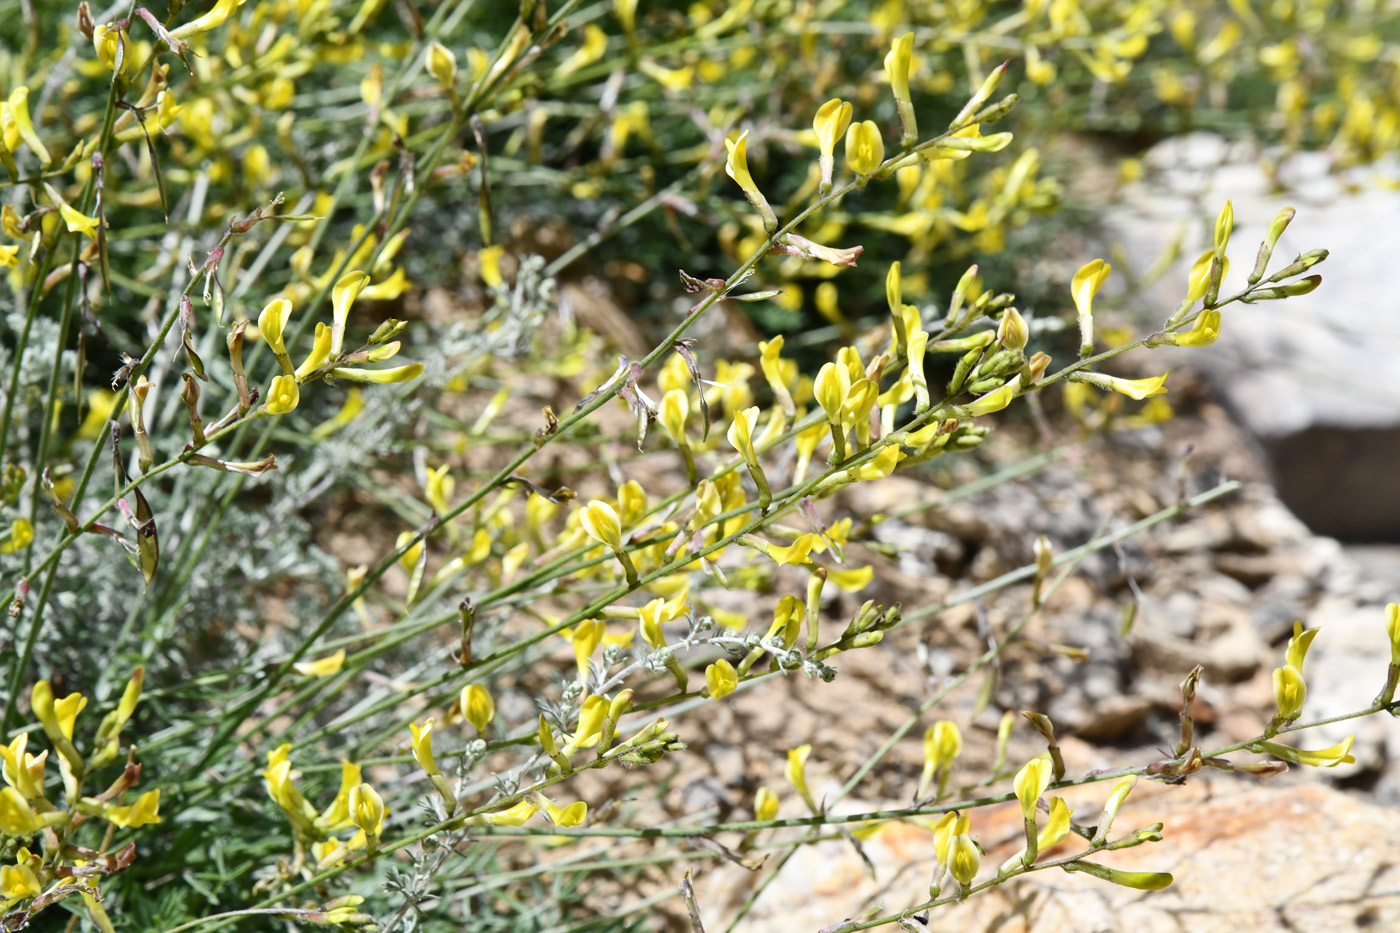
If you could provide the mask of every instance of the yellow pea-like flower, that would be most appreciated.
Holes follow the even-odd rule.
[[[884,60],[884,65],[901,120],[902,129],[901,144],[906,148],[912,146],[918,139],[917,123],[910,92],[909,81],[912,59],[913,33],[907,33],[895,39]]]
[[[495,706],[493,698],[487,688],[481,684],[471,684],[462,688],[459,698],[459,704],[465,718],[477,731],[479,735],[483,734],[495,716]]]
[[[257,325],[259,333],[271,349],[280,356],[285,354],[284,333],[293,309],[291,301],[280,297],[268,303],[259,314]]]
[[[725,659],[720,659],[707,666],[705,673],[706,684],[711,699],[719,699],[731,694],[737,689],[738,681],[738,675],[731,662]]]
[[[338,673],[343,667],[346,656],[346,649],[341,649],[328,656],[314,661],[295,663],[292,668],[298,673],[310,677],[327,677]]]
[[[99,226],[99,219],[95,217],[90,217],[77,210],[66,203],[60,203],[59,208],[60,214],[69,232],[75,232],[91,238],[96,238]]]
[[[863,178],[868,176],[881,166],[884,159],[884,146],[878,126],[872,121],[866,120],[851,125],[846,136],[846,158],[848,166],[854,173]]]
[[[15,865],[0,866],[0,902],[10,902],[35,897],[41,893],[43,889],[34,870],[30,867],[26,858],[28,851],[21,848]]]
[[[584,531],[592,538],[616,551],[622,549],[621,523],[616,511],[606,502],[594,499],[579,510],[579,521]]]
[[[1022,810],[1024,819],[1030,821],[1035,819],[1037,802],[1049,786],[1052,776],[1052,764],[1048,759],[1039,757],[1027,763],[1016,775],[1013,781],[1013,786]]]
[[[1174,334],[1173,338],[1175,345],[1186,347],[1204,347],[1212,345],[1218,338],[1222,324],[1222,313],[1215,309],[1205,309],[1198,315],[1192,328],[1187,332]]]
[[[754,815],[756,820],[766,822],[776,818],[779,807],[779,799],[776,793],[766,786],[760,786],[755,794],[754,803]]]
[[[108,822],[125,829],[137,828],[144,825],[160,823],[161,819],[159,814],[160,790],[156,789],[142,794],[131,804],[123,806],[106,806],[103,811],[103,816]]]
[[[1272,723],[1276,726],[1297,720],[1306,698],[1306,684],[1300,671],[1292,665],[1288,664],[1273,671],[1273,688],[1277,710]]]
[[[273,378],[267,394],[267,400],[264,406],[268,414],[285,414],[294,410],[299,402],[299,388],[296,377],[292,375],[280,375]]]
[[[333,319],[329,352],[331,356],[339,356],[342,349],[345,328],[350,308],[369,282],[370,278],[368,274],[358,269],[346,273],[339,278],[334,285],[331,293],[333,313]]]
[[[741,188],[748,199],[759,212],[768,235],[772,235],[778,228],[777,218],[768,202],[753,180],[747,164],[747,148],[746,143],[747,131],[743,131],[735,140],[725,140],[727,152],[726,172]]]
[[[349,797],[349,806],[351,818],[355,825],[364,832],[369,839],[376,840],[380,834],[388,809],[379,793],[369,783],[362,783],[351,789]]]
[[[315,334],[312,349],[301,366],[296,369],[294,375],[298,380],[304,379],[323,366],[329,360],[332,336],[331,329],[323,323],[318,322],[315,327]]]
[[[821,177],[818,196],[825,197],[831,186],[835,147],[837,143],[845,134],[852,118],[853,108],[851,103],[837,99],[829,100],[818,109],[813,125],[820,146],[819,166]]]
[[[440,773],[440,769],[436,764],[432,748],[432,734],[434,722],[434,718],[430,717],[420,726],[412,722],[408,723],[411,735],[411,744],[413,757],[428,775],[435,775]]]
[[[980,851],[971,839],[969,820],[966,816],[957,817],[950,840],[948,863],[949,871],[965,890],[969,887],[980,869]]]
[[[343,379],[362,383],[385,384],[408,382],[421,376],[424,370],[422,363],[413,363],[398,367],[374,370],[348,367],[342,367],[332,370],[329,375],[336,379]]]

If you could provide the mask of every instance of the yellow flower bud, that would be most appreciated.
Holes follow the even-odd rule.
[[[682,389],[672,389],[665,392],[659,405],[658,419],[676,444],[681,447],[687,445],[684,427],[690,409],[688,393]]]
[[[1158,377],[1132,380],[1086,371],[1078,371],[1070,375],[1071,381],[1090,384],[1102,389],[1118,392],[1136,400],[1143,400],[1150,397],[1163,394],[1167,391],[1165,384],[1169,371]]]
[[[445,89],[455,89],[457,73],[457,65],[454,54],[439,42],[435,40],[430,43],[427,51],[426,64],[427,71]]]
[[[622,548],[621,524],[617,514],[613,507],[604,501],[594,499],[579,510],[579,520],[582,527],[589,536],[615,551]]]
[[[813,747],[809,744],[804,744],[788,751],[785,772],[787,778],[811,809],[815,812],[817,808],[808,788],[805,772],[805,766]]]
[[[459,704],[465,718],[476,730],[479,735],[484,734],[490,723],[494,720],[495,712],[494,700],[486,687],[481,684],[471,684],[462,688],[459,697]]]

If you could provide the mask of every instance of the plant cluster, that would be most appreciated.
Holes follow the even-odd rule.
[[[1007,84],[1022,69],[1036,103],[1094,125],[1147,61],[1165,106],[1231,109],[1237,68],[1279,84],[1282,141],[1335,146],[1344,162],[1370,159],[1396,146],[1394,49],[1379,38],[1298,46],[1322,5],[1080,4],[880,3],[744,0],[653,9],[628,0],[599,4],[253,0],[167,6],[24,10],[0,109],[0,266],[5,267],[0,566],[9,621],[0,726],[0,930],[64,912],[97,930],[255,928],[271,919],[355,928],[620,929],[669,891],[602,911],[578,880],[610,866],[585,840],[718,836],[789,855],[830,828],[908,819],[934,833],[929,903],[832,929],[885,925],[1028,872],[1058,867],[1149,890],[1171,877],[1113,870],[1099,855],[1161,838],[1160,824],[1113,835],[1114,816],[1138,778],[1181,780],[1205,767],[1259,773],[1349,761],[1350,744],[1308,752],[1275,740],[1302,729],[1303,659],[1315,631],[1298,630],[1275,677],[1278,713],[1253,742],[1203,750],[1184,711],[1179,746],[1163,760],[1077,777],[1067,775],[1049,719],[1027,712],[1047,751],[1015,769],[1004,762],[1015,714],[1004,717],[992,795],[961,800],[948,784],[963,738],[946,719],[927,727],[924,771],[911,807],[839,816],[807,786],[808,745],[794,735],[785,774],[810,817],[778,819],[779,789],[760,788],[749,821],[657,826],[624,796],[587,799],[589,771],[636,789],[685,749],[687,714],[778,676],[835,679],[842,657],[946,609],[877,604],[835,618],[833,594],[862,592],[879,570],[853,557],[883,516],[841,514],[842,491],[978,448],[1001,412],[1054,386],[1087,423],[1133,399],[1144,422],[1166,416],[1167,375],[1130,379],[1112,361],[1133,351],[1213,344],[1233,303],[1281,300],[1315,289],[1325,250],[1273,262],[1291,208],[1271,221],[1243,291],[1221,294],[1236,219],[1228,201],[1174,311],[1151,333],[1106,341],[1093,306],[1112,269],[1097,258],[1060,283],[1052,307],[1072,308],[1078,353],[1055,344],[1059,322],[992,284],[1015,271],[1016,237],[1061,200],[1035,149],[1012,148],[1035,123]],[[641,275],[658,300],[682,303],[642,356],[603,363],[609,345],[568,314],[567,275],[589,264]],[[1067,551],[1039,541],[1036,562],[995,581],[1035,585],[1024,615],[851,774],[844,797],[955,688],[996,661],[1086,555],[1231,492],[1227,483]],[[973,810],[1012,799],[1023,808],[1026,847],[994,873],[982,871]],[[756,347],[721,348],[695,336],[735,303],[771,327]],[[434,315],[424,290],[467,250],[460,288],[477,306]],[[1116,779],[1094,824],[1078,820],[1054,789]],[[1201,95],[1171,90],[1167,34],[1201,66]],[[1364,715],[1391,708],[1400,662],[1400,608],[1390,607],[1391,682]],[[556,873],[520,865],[555,842],[582,853]],[[883,304],[847,284],[859,263],[883,277]],[[551,211],[571,227],[568,245],[545,246]],[[1231,55],[1247,28],[1279,40]],[[724,608],[724,590],[752,592],[748,613]],[[89,698],[108,713],[94,731],[78,718]],[[800,325],[808,299],[830,328]],[[350,560],[339,527],[373,557]],[[407,341],[418,363],[391,362]]]

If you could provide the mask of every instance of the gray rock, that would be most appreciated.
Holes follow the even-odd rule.
[[[1316,532],[1348,540],[1400,540],[1400,484],[1393,483],[1393,465],[1400,457],[1400,263],[1400,195],[1369,181],[1397,175],[1394,162],[1341,175],[1331,174],[1325,152],[1292,155],[1279,168],[1280,191],[1260,165],[1262,153],[1202,132],[1159,143],[1144,159],[1150,171],[1144,181],[1125,187],[1121,203],[1110,210],[1108,226],[1136,270],[1145,270],[1180,235],[1182,255],[1164,277],[1128,300],[1152,325],[1165,321],[1185,293],[1186,269],[1208,244],[1214,217],[1227,198],[1233,202],[1236,225],[1229,252],[1233,263],[1220,292],[1229,296],[1244,287],[1263,233],[1279,209],[1293,205],[1298,214],[1275,248],[1270,274],[1310,249],[1329,249],[1329,259],[1312,270],[1323,275],[1323,285],[1307,296],[1226,307],[1221,340],[1206,352],[1166,350],[1172,365],[1199,366],[1270,457],[1282,500]]]

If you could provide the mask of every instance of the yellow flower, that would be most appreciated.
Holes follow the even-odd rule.
[[[426,69],[433,78],[443,87],[449,89],[455,88],[457,73],[457,64],[454,54],[438,41],[434,40],[429,45],[426,58]]]
[[[912,57],[913,33],[907,33],[895,39],[884,60],[884,65],[893,93],[901,120],[902,129],[901,144],[906,148],[912,146],[918,139],[917,121],[910,94],[909,79]]]
[[[1223,257],[1226,248],[1234,225],[1234,214],[1231,202],[1228,200],[1219,213],[1214,230],[1214,253]]]
[[[944,783],[954,761],[961,751],[962,741],[960,731],[953,721],[941,720],[928,727],[923,738],[924,765],[917,797],[918,800],[926,797],[937,772],[944,770]]]
[[[690,410],[688,393],[682,389],[670,389],[663,395],[659,408],[658,419],[678,447],[687,445],[684,427]]]
[[[1118,392],[1136,400],[1142,400],[1158,395],[1164,394],[1167,390],[1165,384],[1169,371],[1158,377],[1133,380],[1109,376],[1099,373],[1081,371],[1070,374],[1071,381],[1091,384],[1099,388]]]
[[[616,551],[622,548],[621,524],[616,511],[606,502],[594,499],[579,510],[579,521],[585,532],[592,538]]]
[[[0,131],[3,135],[3,146],[13,152],[21,139],[35,154],[44,168],[48,168],[52,161],[51,156],[35,131],[30,117],[27,100],[29,91],[24,85],[12,89],[7,101],[8,105],[0,114]]]
[[[313,347],[303,364],[295,370],[294,374],[298,380],[306,378],[329,361],[332,335],[331,328],[319,321],[315,326],[315,333]]]
[[[247,0],[217,0],[213,8],[203,15],[170,31],[176,39],[186,39],[194,35],[209,31],[222,25],[234,11],[241,7]]]
[[[306,662],[299,662],[293,665],[293,669],[298,673],[310,677],[328,677],[340,672],[344,664],[346,652],[343,648],[332,654],[317,660]]]
[[[355,825],[365,833],[368,838],[375,839],[380,835],[387,810],[382,798],[372,786],[366,783],[362,783],[351,789],[349,797],[349,807],[351,818]]]
[[[92,39],[97,58],[109,71],[117,72],[117,57],[120,52],[122,56],[121,70],[125,72],[129,66],[131,44],[129,36],[125,30],[119,30],[111,25],[102,24],[94,26]]]
[[[851,125],[846,136],[846,158],[848,166],[857,176],[866,177],[880,167],[884,159],[884,145],[877,125],[873,121],[866,120]]]
[[[1112,266],[1101,259],[1096,259],[1081,267],[1072,278],[1071,289],[1073,298],[1078,314],[1082,318],[1092,316],[1092,300],[1112,272]]]
[[[104,808],[103,815],[106,820],[119,827],[128,829],[161,822],[159,814],[160,790],[156,789],[142,794],[134,803],[124,806],[108,806]]]
[[[1205,296],[1208,289],[1212,264],[1215,258],[1215,250],[1206,251],[1194,262],[1188,275],[1188,300],[1193,303]],[[1228,257],[1221,257],[1221,281],[1228,275],[1230,262]]]
[[[357,368],[343,367],[331,371],[330,376],[334,378],[366,383],[383,384],[402,383],[421,377],[424,367],[420,362],[394,368],[374,370]]]
[[[1391,658],[1391,664],[1400,664],[1400,604],[1391,603],[1386,606],[1386,619],[1385,626],[1390,644]]]
[[[1049,786],[1052,776],[1052,764],[1047,758],[1036,758],[1027,763],[1016,775],[1013,782],[1016,795],[1020,803],[1024,819],[1030,821],[1035,819],[1037,801]]]
[[[60,203],[59,208],[60,214],[66,225],[67,231],[80,233],[90,238],[96,237],[99,224],[98,218],[88,217],[66,203]]]
[[[331,289],[333,316],[329,354],[338,357],[342,349],[345,328],[350,308],[368,283],[370,278],[368,274],[357,269],[346,273],[339,278]]]
[[[542,803],[547,816],[554,825],[567,828],[580,825],[585,821],[587,814],[587,804],[583,801],[578,801],[564,808],[559,807],[542,794],[538,794],[537,799]]]
[[[354,825],[351,817],[350,802],[350,793],[361,781],[361,768],[352,762],[341,760],[341,780],[336,796],[321,815],[318,822],[330,831],[338,831]],[[284,745],[284,749],[290,748]]]
[[[1173,338],[1175,345],[1187,347],[1204,347],[1212,345],[1218,338],[1221,328],[1222,314],[1219,310],[1211,309],[1205,309],[1198,315],[1194,324],[1190,331],[1174,334]]]
[[[732,424],[726,435],[728,441],[743,457],[746,463],[752,464],[756,461],[757,457],[753,442],[753,434],[760,411],[757,406],[734,412]]]
[[[948,865],[952,875],[965,889],[970,885],[980,869],[980,851],[970,837],[970,828],[968,816],[959,816],[954,826],[950,841]]]
[[[494,700],[485,686],[480,684],[471,684],[463,688],[459,697],[459,703],[467,721],[472,724],[479,734],[483,734],[490,723],[494,720],[495,712]]]
[[[17,856],[17,865],[0,866],[0,898],[5,902],[15,901],[34,897],[40,894],[43,890],[36,874],[27,862],[28,851],[22,848]]]
[[[292,304],[288,299],[282,298],[269,302],[259,314],[257,325],[259,333],[268,346],[278,355],[285,355],[284,333],[292,311]]]
[[[3,778],[6,783],[18,790],[25,799],[43,799],[44,769],[48,754],[47,749],[37,756],[27,753],[28,733],[21,733],[8,745],[0,744],[0,761],[3,767]]]
[[[1293,634],[1290,638],[1286,650],[1286,663],[1294,667],[1301,672],[1306,655],[1311,644],[1319,630],[1318,628],[1303,630],[1301,622],[1295,621]]]
[[[424,772],[430,776],[440,774],[440,770],[436,764],[432,749],[432,731],[434,723],[434,717],[429,717],[421,727],[410,721],[411,744],[413,756]]]
[[[765,822],[775,819],[779,808],[779,800],[775,792],[766,786],[760,786],[755,794],[754,803],[754,812],[755,820]]]
[[[821,176],[819,195],[824,197],[830,189],[834,158],[835,146],[846,132],[851,120],[853,109],[852,105],[837,98],[828,101],[817,110],[813,125],[818,138],[820,150],[819,165]]]
[[[1273,689],[1277,707],[1277,711],[1273,719],[1273,724],[1279,725],[1297,720],[1306,698],[1306,684],[1300,671],[1291,664],[1273,670]]]
[[[884,65],[888,79],[896,100],[906,100],[910,98],[909,78],[912,56],[912,48],[914,35],[911,31],[895,39],[884,60]]]
[[[1334,767],[1339,764],[1355,763],[1355,758],[1349,753],[1355,739],[1355,735],[1349,735],[1343,742],[1329,748],[1313,751],[1299,749],[1267,741],[1258,743],[1258,749],[1281,759],[1300,764],[1318,767]]]
[[[840,428],[842,409],[850,392],[851,380],[846,366],[828,362],[821,367],[813,385],[813,392],[818,403],[822,408],[830,424]]]
[[[727,659],[720,659],[706,667],[705,678],[709,694],[712,699],[719,699],[731,694],[737,689],[738,681],[738,675],[732,664]]]
[[[1052,797],[1050,801],[1049,816],[1045,826],[1040,832],[1038,838],[1038,849],[1042,852],[1063,841],[1069,835],[1071,828],[1072,809],[1068,806],[1064,799],[1059,797]]]
[[[725,139],[727,152],[726,173],[739,184],[745,195],[754,207],[759,211],[765,230],[770,236],[775,233],[778,227],[777,219],[766,199],[754,182],[747,166],[746,147],[747,130],[733,140]]]
[[[7,245],[0,245],[0,268],[13,268],[18,264],[19,246]]]
[[[489,825],[508,826],[521,826],[540,809],[539,804],[531,799],[524,799],[507,809],[478,817],[480,821]]]
[[[962,408],[970,418],[1003,410],[1013,401],[1020,386],[1020,376],[1018,375],[999,388],[989,392]]]
[[[805,772],[806,763],[813,748],[810,744],[804,744],[788,751],[785,772],[787,778],[811,809],[815,812],[817,808],[808,788]]]
[[[268,414],[285,414],[294,410],[299,402],[299,388],[296,377],[292,375],[280,375],[274,377],[269,388],[266,402],[264,406]]]
[[[43,825],[38,816],[15,787],[0,788],[0,833],[16,836],[28,836],[38,831]]]

